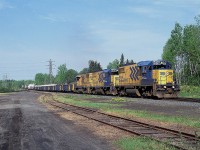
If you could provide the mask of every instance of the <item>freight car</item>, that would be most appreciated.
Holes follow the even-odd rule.
[[[169,98],[176,98],[180,90],[174,79],[174,73],[169,62],[162,60],[155,61],[142,61],[138,63],[123,66],[118,68],[118,70],[105,69],[105,70],[97,72],[78,75],[76,78],[76,82],[65,85],[42,85],[35,88],[36,90],[49,91],[75,92],[76,93],[98,94],[107,95],[120,95],[122,96],[127,95],[131,95],[142,97],[146,97]]]

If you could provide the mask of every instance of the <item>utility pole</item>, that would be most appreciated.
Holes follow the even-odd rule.
[[[50,63],[46,66],[49,66],[49,81],[50,85],[52,82],[53,72],[53,68],[54,70],[53,66],[54,64],[52,63],[56,61],[52,61],[50,58],[50,60],[46,62]]]

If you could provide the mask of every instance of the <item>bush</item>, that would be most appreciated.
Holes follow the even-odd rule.
[[[181,89],[180,96],[186,97],[199,98],[200,98],[200,87],[196,86],[191,86],[183,85],[185,86],[181,86]]]

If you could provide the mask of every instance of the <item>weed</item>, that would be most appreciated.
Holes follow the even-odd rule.
[[[129,138],[123,138],[115,142],[116,145],[123,150],[175,150],[175,148],[172,148],[174,147],[168,145],[151,139],[146,137],[133,137]]]
[[[118,102],[122,102],[127,101],[123,98],[121,97],[116,97],[112,98],[112,101]]]

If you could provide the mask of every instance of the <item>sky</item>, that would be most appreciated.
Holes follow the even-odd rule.
[[[48,60],[53,59],[55,66],[53,72],[55,76],[58,66],[66,63],[68,69],[74,69],[79,71],[88,66],[88,60],[95,60],[101,63],[102,67],[105,69],[109,62],[119,58],[123,52],[125,59],[132,59],[136,62],[147,60],[156,60],[161,58],[163,47],[170,36],[170,33],[177,21],[183,26],[194,23],[194,17],[200,14],[200,0],[0,0],[0,80],[4,78],[7,73],[7,79],[23,80],[34,79],[36,73],[48,73]]]

